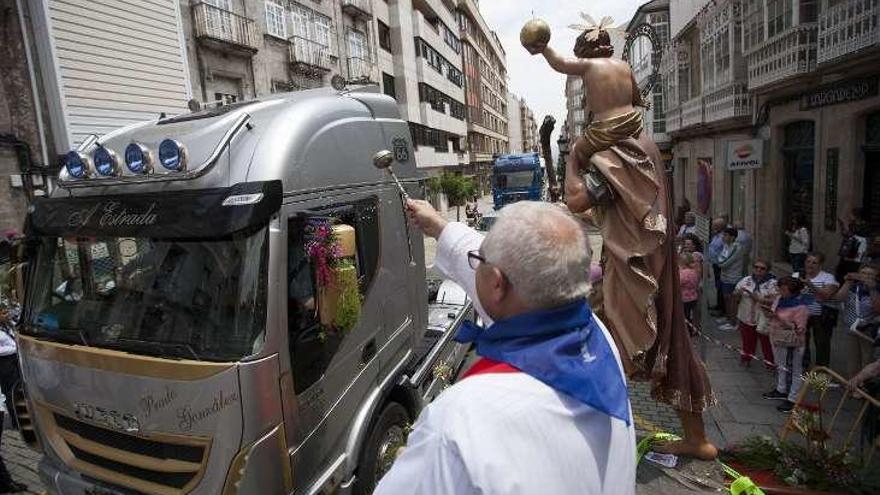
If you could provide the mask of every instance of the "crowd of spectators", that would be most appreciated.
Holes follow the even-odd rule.
[[[795,215],[790,226],[785,231],[788,259],[774,267],[769,260],[754,257],[751,234],[740,225],[733,225],[725,215],[712,219],[705,254],[693,212],[682,213],[683,223],[678,232],[679,266],[682,294],[692,331],[699,331],[701,318],[699,301],[714,302],[709,308],[721,332],[739,332],[741,340],[741,364],[748,367],[757,358],[768,368],[777,370],[777,380],[773,390],[764,394],[765,398],[781,401],[777,408],[783,412],[791,411],[801,384],[803,372],[815,366],[830,368],[850,380],[849,387],[863,387],[880,393],[880,378],[875,386],[871,380],[880,376],[878,356],[880,317],[880,235],[871,235],[858,210],[853,210],[847,219],[839,219],[840,247],[834,258],[837,264],[826,270],[827,254],[813,250],[810,230],[804,216]],[[835,340],[831,337],[837,332],[846,332]]]

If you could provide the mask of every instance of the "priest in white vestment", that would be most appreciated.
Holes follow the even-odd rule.
[[[592,313],[586,300],[589,289],[590,249],[580,225],[565,211],[548,203],[522,202],[505,207],[486,237],[460,223],[448,223],[427,202],[409,200],[407,206],[411,221],[428,235],[438,239],[436,265],[444,275],[465,288],[485,322],[485,330],[466,324],[456,340],[474,342],[481,359],[457,382],[423,410],[415,424],[403,453],[376,487],[375,495],[433,494],[576,495],[605,494],[624,495],[635,494],[636,450],[634,430],[621,361],[607,329]]]

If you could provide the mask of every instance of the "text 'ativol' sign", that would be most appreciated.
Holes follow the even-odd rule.
[[[727,153],[727,169],[731,171],[754,169],[760,169],[763,165],[763,141],[759,139],[751,139],[749,140],[740,140],[728,142]]]

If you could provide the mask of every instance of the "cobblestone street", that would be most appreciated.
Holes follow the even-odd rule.
[[[23,493],[34,494],[43,493],[44,488],[39,478],[37,471],[37,467],[41,454],[27,446],[22,440],[18,432],[11,430],[5,430],[2,436],[2,458],[6,465],[14,480],[27,485],[28,491]]]

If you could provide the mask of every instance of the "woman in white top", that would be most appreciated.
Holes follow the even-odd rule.
[[[792,221],[792,229],[785,232],[789,240],[789,246],[788,250],[792,267],[792,272],[804,272],[804,264],[810,245],[810,235],[806,225],[806,221],[802,215],[795,215]]]
[[[831,343],[832,333],[837,323],[838,309],[832,299],[838,290],[839,286],[834,275],[822,270],[822,264],[825,256],[820,253],[811,253],[806,256],[804,272],[794,272],[794,276],[802,280],[805,284],[804,293],[815,295],[815,299],[808,307],[809,315],[805,345],[804,362],[804,369],[808,369],[811,365],[810,339],[811,335],[815,346],[815,365],[828,367],[830,363]]]

